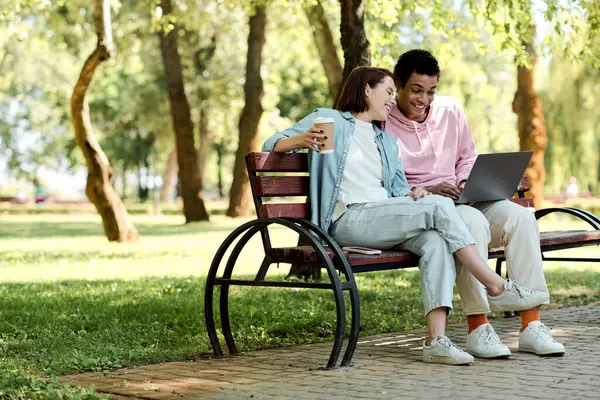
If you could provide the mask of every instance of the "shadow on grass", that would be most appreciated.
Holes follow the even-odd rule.
[[[202,312],[205,280],[201,278],[146,278],[135,281],[92,281],[78,280],[50,283],[0,284],[0,363],[6,368],[22,368],[34,373],[61,373],[123,367],[132,365],[194,358],[211,353]],[[335,323],[335,306],[332,293],[321,290],[292,290],[269,288],[232,287],[230,298],[231,322],[238,350],[244,351],[331,340]],[[361,335],[407,330],[425,326],[419,283],[418,269],[360,275],[359,288],[361,300]],[[552,283],[553,300],[565,305],[586,304],[600,300],[600,271],[570,271],[565,269],[547,272],[548,281]],[[574,287],[580,288],[578,292],[569,292]],[[587,294],[579,296],[583,287]],[[219,302],[216,291],[215,306]],[[455,303],[457,315],[461,311]],[[554,291],[565,291],[556,296]]]
[[[0,226],[0,238],[50,238],[57,237],[104,236],[104,231],[101,223],[87,222],[49,222],[21,223],[3,222]],[[200,222],[196,223],[183,225],[172,225],[150,224],[139,223],[135,224],[141,236],[172,236],[191,235],[206,232],[227,232],[232,230],[232,227],[216,225],[209,222]]]
[[[176,252],[163,251],[159,252],[155,251],[149,252],[125,252],[121,250],[115,252],[89,251],[90,250],[78,251],[74,250],[67,252],[63,250],[57,251],[47,250],[41,251],[33,249],[26,252],[9,250],[5,251],[0,251],[0,266],[11,267],[18,263],[25,264],[29,264],[44,265],[48,268],[56,268],[56,264],[84,262],[98,262],[104,260],[130,260],[136,265],[142,264],[144,260],[166,257],[176,255],[184,255],[180,252]]]

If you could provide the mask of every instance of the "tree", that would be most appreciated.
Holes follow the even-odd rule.
[[[163,184],[161,188],[160,195],[160,202],[165,203],[171,202],[174,196],[177,183],[177,174],[178,170],[177,163],[177,153],[174,148],[169,154],[166,167],[165,168],[163,176]]]
[[[316,47],[317,47],[322,66],[328,81],[328,90],[333,103],[335,101],[342,84],[343,70],[337,54],[337,50],[328,22],[326,15],[320,0],[317,0],[304,6],[304,10],[311,26]]]
[[[535,88],[534,69],[536,62],[536,54],[532,44],[535,29],[532,25],[531,35],[526,41],[525,45],[530,56],[528,65],[517,65],[517,77],[518,85],[513,104],[513,111],[518,115],[518,129],[520,149],[533,151],[526,173],[530,182],[532,195],[536,209],[541,209],[544,192],[544,185],[546,176],[544,165],[544,153],[548,142],[542,104]]]
[[[257,6],[249,20],[249,30],[246,69],[246,78],[244,86],[245,104],[239,122],[239,144],[236,152],[233,181],[230,193],[230,201],[226,216],[235,217],[249,215],[252,207],[249,183],[246,170],[245,159],[246,154],[256,150],[258,143],[258,126],[263,110],[261,99],[263,92],[263,82],[260,74],[262,62],[262,51],[265,44],[266,11],[264,6]]]
[[[95,49],[85,62],[71,98],[71,112],[76,142],[81,149],[85,158],[88,171],[88,177],[86,187],[86,194],[101,216],[106,236],[111,241],[125,242],[138,240],[139,236],[136,229],[129,219],[124,205],[112,187],[112,171],[107,159],[93,133],[90,118],[87,96],[94,73],[99,65],[114,54],[112,37],[109,0],[94,0],[94,24],[97,36],[97,44]]]
[[[517,114],[520,149],[534,151],[526,172],[531,184],[531,192],[536,208],[541,208],[546,174],[544,166],[544,153],[548,141],[542,103],[535,89],[534,73],[537,57],[534,43],[536,27],[533,21],[533,9],[531,0],[468,0],[472,13],[481,15],[481,9],[485,10],[483,14],[495,33],[502,38],[502,50],[515,50],[516,58],[518,87],[513,103],[513,111]],[[596,1],[576,0],[569,2],[561,2],[557,0],[544,0],[546,8],[544,15],[545,19],[552,24],[555,31],[561,33],[556,40],[548,40],[548,48],[554,51],[562,50],[563,54],[570,59],[581,59],[596,65],[600,60],[598,46],[600,35],[600,4]],[[486,7],[480,7],[482,1]]]
[[[353,69],[360,66],[369,66],[371,62],[371,57],[370,44],[366,36],[364,22],[364,15],[366,4],[366,0],[340,0],[341,10],[341,23],[340,27],[341,37],[341,43],[344,54],[344,64],[342,86]]]
[[[552,59],[548,71],[548,79],[540,78],[547,83],[540,90],[540,96],[544,106],[548,139],[548,145],[545,152],[546,182],[545,189],[555,193],[563,192],[570,177],[575,176],[582,192],[593,192],[598,183],[598,166],[600,137],[597,133],[597,127],[600,123],[600,113],[595,111],[600,98],[597,88],[600,84],[600,71],[589,64],[584,62],[573,63],[556,54]]]
[[[211,141],[211,136],[208,125],[209,119],[209,90],[205,85],[201,85],[197,91],[199,102],[199,111],[198,124],[199,142],[198,153],[200,176],[204,178],[205,168],[209,153]],[[215,53],[217,45],[217,35],[214,34],[209,45],[205,47],[202,47],[194,52],[194,64],[195,70],[198,76],[204,76],[209,64]]]
[[[161,9],[167,23],[163,24],[159,31],[160,44],[165,72],[165,77],[167,84],[167,90],[171,108],[171,113],[175,135],[178,166],[178,175],[182,193],[186,223],[209,220],[209,216],[205,207],[202,192],[202,183],[194,137],[194,126],[191,116],[190,106],[185,91],[183,79],[183,74],[180,56],[178,50],[177,30],[173,19],[168,18],[172,11],[171,0],[160,0]]]

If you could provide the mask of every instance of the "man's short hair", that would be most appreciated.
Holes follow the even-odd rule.
[[[440,70],[439,65],[436,59],[429,51],[420,49],[414,49],[406,52],[400,56],[394,69],[394,74],[396,78],[396,84],[400,83],[400,87],[404,87],[409,79],[412,73],[416,72],[417,74],[440,77]]]

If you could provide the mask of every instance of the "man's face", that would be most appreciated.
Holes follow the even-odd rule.
[[[409,119],[417,121],[423,121],[427,115],[427,110],[434,98],[438,82],[438,77],[420,74],[413,72],[406,83],[405,87],[397,87],[397,105],[400,111]]]

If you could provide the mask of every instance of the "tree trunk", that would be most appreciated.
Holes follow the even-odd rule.
[[[205,86],[201,86],[198,91],[199,107],[199,138],[198,157],[200,176],[204,178],[206,165],[210,150],[210,145],[212,140],[212,136],[209,131],[208,127],[209,117],[209,91]],[[194,63],[197,76],[203,76],[208,67],[208,65],[215,54],[217,42],[217,36],[213,34],[210,45],[199,49],[194,54]]]
[[[205,105],[200,108],[199,117],[199,143],[198,152],[199,172],[202,177],[204,177],[207,160],[209,156],[210,147],[212,139],[212,136],[209,131],[208,126],[208,105]]]
[[[180,56],[178,52],[177,29],[173,28],[169,33],[159,32],[161,50],[164,66],[175,136],[178,166],[178,176],[181,184],[185,218],[187,223],[195,221],[205,221],[209,219],[202,195],[202,179],[198,166],[198,157],[194,141],[194,128],[191,116],[190,107],[185,93]],[[160,4],[163,12],[163,16],[169,15],[172,10],[171,0],[161,0]]]
[[[122,199],[126,199],[127,195],[127,166],[125,165],[123,165],[122,172]]]
[[[71,97],[71,113],[76,143],[82,149],[88,171],[88,176],[86,186],[86,194],[101,216],[105,233],[109,241],[129,242],[139,240],[139,235],[134,225],[130,222],[127,212],[123,203],[112,186],[113,172],[107,159],[93,133],[89,112],[87,97],[93,76],[98,66],[113,55],[114,51],[112,37],[109,0],[95,0],[93,13],[95,30],[98,39],[96,48],[85,62]]]
[[[337,98],[338,93],[341,88],[342,76],[343,72],[331,31],[320,0],[306,5],[304,9],[312,28],[314,40],[317,47],[320,59],[327,79],[330,96],[333,103]]]
[[[366,36],[364,24],[364,13],[366,0],[340,0],[341,8],[341,23],[340,27],[341,37],[341,43],[344,54],[344,64],[342,86],[353,69],[360,66],[369,66],[371,62],[370,44]]]
[[[518,126],[520,149],[533,151],[532,157],[526,170],[526,174],[531,184],[531,192],[534,202],[535,208],[539,210],[542,206],[545,178],[544,157],[544,153],[547,143],[547,138],[545,122],[541,100],[535,91],[534,72],[536,61],[536,56],[532,40],[526,44],[527,53],[529,54],[530,69],[524,66],[517,66],[518,78],[518,86],[513,103],[513,111],[518,115]]]
[[[370,45],[365,33],[364,20],[365,0],[340,0],[341,10],[341,22],[340,27],[342,48],[344,52],[344,63],[343,76],[337,91],[335,103],[341,91],[341,87],[353,69],[359,66],[366,66],[370,65]],[[302,264],[292,264],[288,277],[293,276],[304,279],[319,279],[321,271],[317,269],[303,266]],[[305,244],[300,239],[299,244]]]
[[[160,195],[160,199],[161,203],[170,203],[174,198],[175,191],[177,183],[178,166],[177,159],[177,153],[175,149],[170,152],[165,170],[163,176],[163,184],[161,188]]]
[[[226,215],[230,217],[246,216],[250,214],[253,204],[246,170],[245,159],[246,154],[257,149],[258,127],[263,110],[261,100],[263,93],[263,84],[260,74],[262,59],[262,52],[265,42],[266,12],[264,6],[257,6],[254,15],[249,18],[250,30],[248,40],[248,49],[246,69],[246,80],[244,85],[245,103],[239,122],[239,142],[236,154],[233,180],[230,192],[230,202]]]
[[[224,198],[222,174],[223,174],[223,158],[224,146],[222,142],[214,145],[217,155],[217,166],[218,170],[217,171],[218,175],[217,188],[218,188],[219,200]]]

